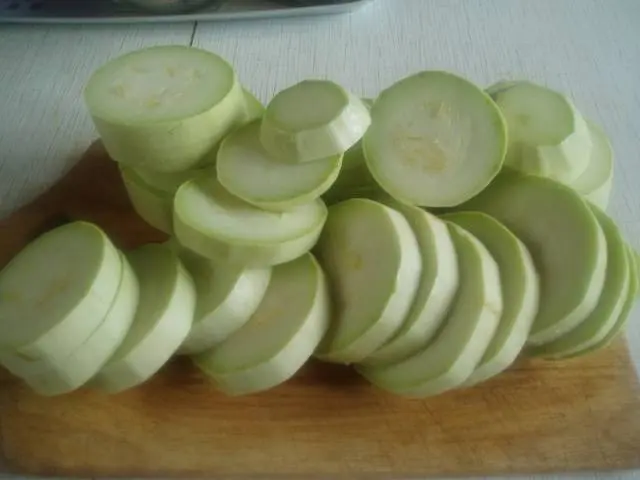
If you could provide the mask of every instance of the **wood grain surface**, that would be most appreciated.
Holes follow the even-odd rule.
[[[5,372],[0,375],[0,445],[2,454],[12,472],[83,476],[214,476],[227,474],[264,475],[286,474],[354,477],[363,474],[428,476],[597,470],[640,467],[640,388],[622,338],[608,349],[583,359],[563,362],[522,361],[496,379],[482,385],[424,400],[406,400],[383,392],[367,384],[349,368],[311,362],[287,384],[262,394],[234,398],[218,393],[184,357],[175,360],[144,386],[112,397],[86,389],[55,398],[38,397]],[[83,219],[98,222],[123,249],[165,237],[144,224],[131,210],[115,167],[97,144],[59,184],[27,207],[0,223],[0,265],[4,265],[30,238],[68,219]]]

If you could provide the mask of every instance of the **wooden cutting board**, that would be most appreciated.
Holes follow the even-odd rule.
[[[351,477],[361,474],[440,476],[640,467],[640,389],[623,339],[604,351],[579,360],[560,362],[522,361],[496,379],[480,386],[424,400],[407,400],[389,395],[368,385],[347,367],[311,363],[287,384],[263,394],[231,399],[219,393],[183,357],[176,360],[144,386],[112,397],[86,390],[55,398],[36,397],[4,371],[0,377],[0,444],[5,462],[13,472],[83,476],[212,476],[228,474],[284,474]],[[99,146],[94,146],[68,175],[48,193],[0,224],[0,266],[31,238],[66,219],[84,219],[98,222],[122,249],[165,238],[145,224],[131,211],[114,164],[108,160]]]

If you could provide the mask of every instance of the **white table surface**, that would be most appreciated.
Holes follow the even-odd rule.
[[[233,23],[97,26],[0,26],[0,218],[54,182],[96,135],[81,101],[81,90],[91,71],[111,57],[143,46],[168,43],[189,44],[211,49],[233,62],[243,83],[266,102],[277,90],[307,77],[326,77],[336,80],[362,96],[375,96],[378,91],[403,76],[421,69],[443,69],[457,72],[484,86],[502,78],[528,78],[568,93],[583,113],[603,126],[609,135],[616,153],[615,187],[609,211],[633,246],[640,249],[640,0],[378,0],[353,14],[332,17]],[[627,332],[636,368],[640,368],[640,312],[636,309]],[[639,472],[586,474],[562,478],[640,478]]]

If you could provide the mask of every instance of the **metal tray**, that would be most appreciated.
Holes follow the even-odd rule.
[[[162,22],[223,21],[251,19],[260,19],[308,15],[323,15],[347,13],[373,0],[303,1],[228,0],[217,2],[211,6],[187,13],[169,14],[154,13],[130,5],[125,2],[110,0],[0,0],[0,23],[117,23]]]

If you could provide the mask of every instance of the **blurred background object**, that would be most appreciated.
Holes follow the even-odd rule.
[[[121,22],[159,22],[225,20],[269,18],[297,15],[308,15],[345,13],[373,0],[284,0],[278,1],[256,0],[0,0],[0,23],[98,23]]]

